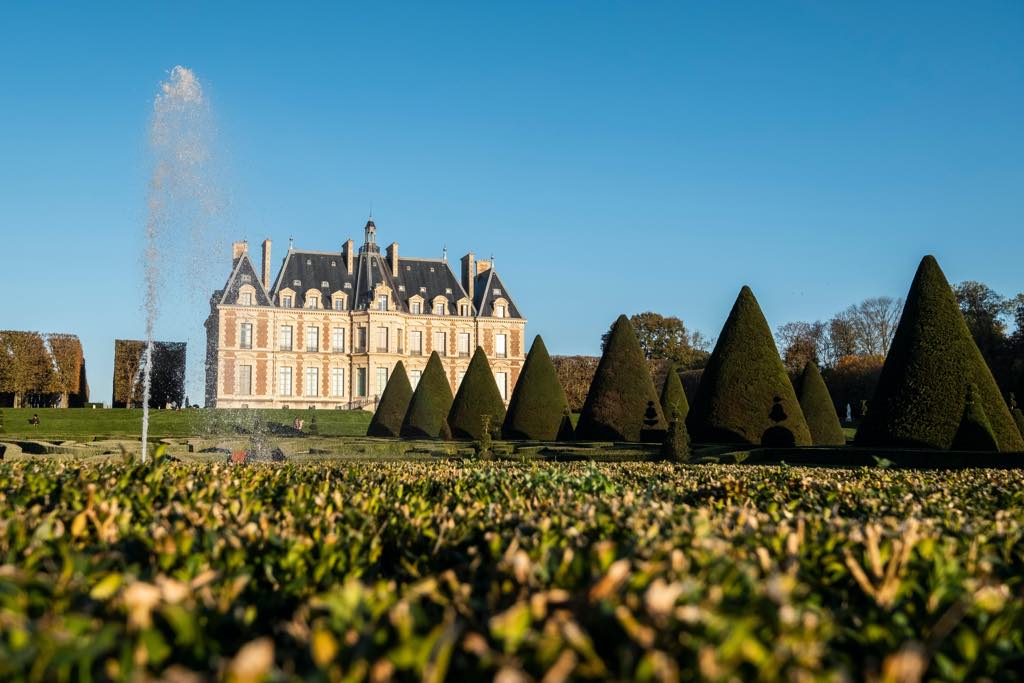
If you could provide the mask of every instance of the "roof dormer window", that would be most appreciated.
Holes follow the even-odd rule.
[[[297,287],[300,286],[301,286],[301,280],[297,279],[295,279],[292,284]]]
[[[320,298],[317,296],[309,296],[306,300],[306,308],[317,309],[320,307]]]
[[[350,282],[345,282],[344,285],[344,289],[351,289],[352,287],[352,283]]]
[[[327,281],[322,281],[321,284],[321,288],[328,288],[329,286],[329,282]]]
[[[251,276],[248,274],[241,274],[240,277],[240,281],[243,283],[247,283],[251,282]]]
[[[285,308],[289,308],[293,307],[293,299],[292,295],[285,294],[281,296],[281,306]]]

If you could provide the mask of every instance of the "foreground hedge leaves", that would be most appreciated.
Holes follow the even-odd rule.
[[[35,461],[0,465],[0,680],[152,679],[319,680],[414,678],[437,681],[502,676],[539,679],[736,680],[932,679],[1019,678],[1024,648],[1024,474],[1014,471],[925,472],[652,464],[530,465],[485,463],[268,465],[237,468],[170,463],[151,467]]]

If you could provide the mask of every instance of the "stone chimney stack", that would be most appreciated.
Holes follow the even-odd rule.
[[[247,241],[237,241],[232,244],[232,260],[236,261],[240,258],[247,253]]]
[[[481,259],[476,262],[476,275],[478,275],[485,272],[491,268],[492,264],[490,260]]]
[[[261,271],[263,287],[269,292],[270,288],[271,248],[271,240],[268,238],[263,241],[262,246],[262,255]]]
[[[399,245],[397,242],[393,242],[387,247],[386,254],[391,270],[392,277],[397,278],[399,273],[399,264],[398,249]]]
[[[463,289],[465,290],[471,302],[475,301],[474,295],[475,273],[475,254],[471,252],[461,258],[461,277]]]
[[[346,260],[347,272],[350,276],[353,272],[354,268],[354,255],[353,251],[354,243],[351,238],[345,242],[344,251]]]

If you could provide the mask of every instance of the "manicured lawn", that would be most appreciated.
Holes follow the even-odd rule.
[[[15,409],[0,409],[5,430],[0,437],[52,439],[87,439],[99,436],[122,437],[139,436],[141,432],[142,409]],[[224,409],[216,410],[198,409],[178,411],[157,410],[151,412],[149,436],[153,438],[197,436],[234,433],[237,426],[249,426],[257,416],[264,424],[275,423],[291,426],[296,416],[305,419],[305,431],[309,428],[314,411],[293,409],[283,410],[242,410]],[[372,414],[365,411],[326,411],[315,411],[319,432],[326,436],[359,436],[365,434]],[[35,427],[28,422],[33,414],[38,414],[41,424]]]

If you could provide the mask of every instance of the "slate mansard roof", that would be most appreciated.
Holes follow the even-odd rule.
[[[318,290],[324,308],[331,308],[331,296],[337,292],[344,292],[346,299],[345,310],[360,310],[372,306],[374,290],[381,283],[390,288],[400,311],[410,312],[410,298],[418,296],[423,300],[424,312],[430,312],[437,296],[447,300],[449,316],[457,314],[457,301],[470,298],[459,278],[445,259],[413,258],[398,258],[398,277],[393,276],[389,259],[370,238],[353,256],[353,271],[348,273],[346,252],[299,251],[290,248],[269,291],[263,288],[258,272],[247,252],[235,260],[232,272],[224,288],[214,294],[215,301],[222,304],[236,303],[240,286],[251,283],[256,289],[256,306],[279,306],[281,290],[290,289],[295,293],[294,307],[304,307],[308,290]],[[523,318],[497,273],[492,267],[474,276],[474,299],[471,303],[473,315],[488,315],[494,299],[503,298],[508,302],[507,318]]]

